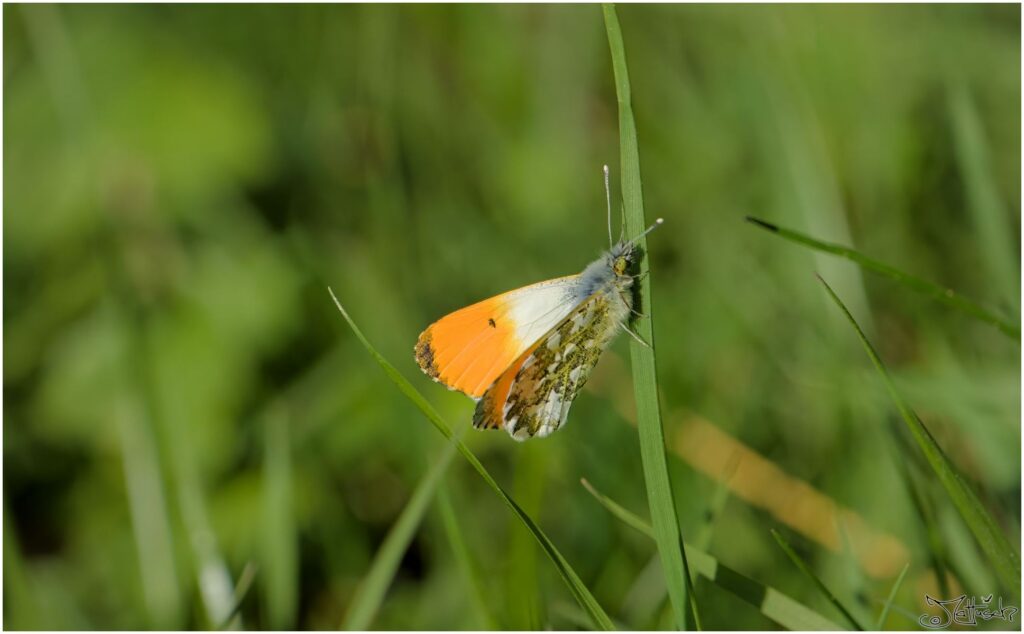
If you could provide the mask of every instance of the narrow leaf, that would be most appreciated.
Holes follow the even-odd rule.
[[[854,250],[837,244],[824,242],[798,232],[752,217],[746,219],[753,224],[783,238],[819,251],[845,258],[864,268],[894,280],[913,290],[992,325],[1008,336],[1020,342],[1020,328],[978,304],[949,289],[904,272],[889,265],[870,258]]]
[[[909,569],[909,563],[906,564],[893,585],[877,622],[875,629],[879,630],[883,629],[885,623],[888,617],[888,615],[906,575]]]

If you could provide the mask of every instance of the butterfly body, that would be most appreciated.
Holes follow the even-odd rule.
[[[421,334],[415,348],[417,363],[428,376],[477,400],[473,421],[475,428],[504,428],[515,440],[546,436],[565,423],[571,405],[604,350],[625,325],[632,309],[634,276],[629,273],[637,256],[633,242],[621,241],[584,269],[581,274],[550,280],[508,292],[463,308],[435,322]]]

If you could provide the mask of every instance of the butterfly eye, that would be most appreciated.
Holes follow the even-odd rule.
[[[620,256],[615,259],[613,263],[613,270],[615,274],[620,276],[624,275],[629,265],[628,258],[624,256]]]

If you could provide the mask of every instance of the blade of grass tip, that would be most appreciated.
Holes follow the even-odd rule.
[[[887,277],[938,302],[960,311],[993,326],[1006,335],[1019,342],[1021,338],[1020,328],[973,301],[949,289],[904,272],[889,265],[870,258],[852,249],[832,243],[824,242],[803,234],[748,215],[747,221],[780,237],[815,250],[827,253],[850,260],[863,268]]]
[[[581,478],[581,483],[588,492],[616,517],[628,525],[652,539],[656,539],[653,531],[650,525],[642,519],[629,511],[616,502],[600,493],[585,478]]]
[[[234,625],[232,622],[239,613],[245,600],[248,596],[256,576],[258,568],[254,562],[248,562],[243,569],[235,588],[234,595],[234,605],[226,619],[216,630],[225,630]]]
[[[771,528],[771,533],[779,545],[790,559],[797,567],[821,592],[826,597],[828,601],[834,605],[856,630],[864,631],[864,629],[821,580],[799,556],[777,530]]]
[[[637,408],[638,431],[644,476],[656,541],[666,577],[666,585],[679,626],[685,630],[687,607],[692,610],[695,626],[700,630],[699,611],[694,594],[688,590],[691,583],[684,549],[680,547],[682,539],[667,463],[663,429],[658,394],[653,327],[654,319],[649,277],[639,282],[638,292],[641,309],[649,318],[637,321],[637,334],[651,345],[643,345],[635,341],[631,343],[631,359]],[[646,239],[642,234],[645,225],[637,137],[631,102],[631,92],[622,34],[614,4],[603,4],[603,11],[614,73],[619,113],[620,151],[622,193],[627,235],[636,236],[640,255],[639,270],[649,272]]]
[[[437,489],[437,504],[445,530],[459,566],[462,570],[469,588],[472,601],[482,624],[487,630],[496,630],[503,629],[489,609],[484,584],[477,565],[472,556],[451,501],[447,486],[442,482]]]
[[[716,558],[696,547],[686,544],[685,549],[694,574],[700,574],[719,587],[756,608],[768,619],[789,630],[803,631],[843,630],[840,626],[781,592],[744,575],[718,562]],[[596,490],[585,478],[581,483],[606,509],[623,522],[654,540],[654,533],[649,523]]]
[[[448,442],[438,457],[420,480],[413,493],[375,555],[369,570],[356,591],[342,624],[344,630],[367,630],[375,617],[399,567],[401,561],[422,521],[430,501],[456,453],[455,442]]]
[[[906,564],[893,585],[875,627],[875,630],[882,630],[888,617],[891,608],[894,602],[900,588],[909,569],[909,563]]]
[[[909,430],[924,456],[942,484],[957,510],[973,534],[1002,582],[1017,596],[1021,593],[1021,570],[1019,556],[1013,548],[1004,533],[973,491],[962,478],[922,421],[903,399],[877,353],[846,306],[827,283],[819,276],[819,280],[853,327]]]
[[[614,629],[613,623],[571,566],[541,529],[519,505],[494,479],[478,459],[460,439],[455,438],[454,442],[457,449],[486,483],[519,518],[533,535],[554,565],[576,600],[600,629],[609,630]],[[376,350],[350,317],[329,287],[330,294],[337,308],[357,338],[401,392],[409,398],[443,436],[451,441],[454,437],[449,426],[423,396]]]

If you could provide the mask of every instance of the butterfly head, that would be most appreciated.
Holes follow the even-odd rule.
[[[631,242],[621,242],[612,248],[609,254],[611,268],[616,277],[623,277],[631,275],[629,273],[637,259],[638,253],[636,245]]]
[[[664,222],[662,218],[658,218],[655,223],[638,236],[630,240],[622,240],[618,244],[614,245],[608,253],[610,264],[612,271],[616,277],[631,277],[630,272],[633,266],[640,258],[640,248],[638,244],[639,240],[645,236]]]

